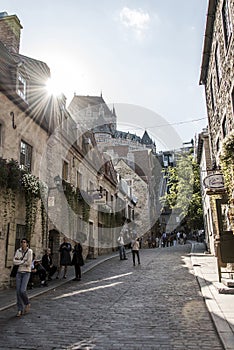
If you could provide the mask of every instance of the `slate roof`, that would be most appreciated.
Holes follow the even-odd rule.
[[[50,75],[50,70],[46,63],[20,54],[10,53],[2,42],[0,40],[0,91],[6,95],[17,106],[43,128],[48,131],[53,132],[55,125],[55,119],[54,115],[59,109],[59,100],[55,101],[53,97],[49,96],[45,88],[46,82]],[[26,99],[22,99],[17,92],[17,81],[19,72],[25,78],[27,86],[27,92]]]
[[[90,95],[84,96],[78,95],[74,95],[74,96],[68,108],[69,110],[74,108],[74,107],[79,109],[77,110],[84,110],[90,107],[93,113],[98,115],[99,113],[99,108],[102,107],[104,112],[104,116],[107,118],[113,118],[114,115],[115,117],[115,113],[113,113],[105,102],[102,96],[88,96]]]
[[[145,130],[144,134],[142,138],[142,144],[149,145],[153,145],[154,143],[150,137],[149,136],[146,130]]]
[[[116,119],[115,110],[111,111],[111,110],[105,102],[102,96],[88,96],[74,95],[74,96],[68,108],[71,114],[79,122],[82,118],[84,123],[86,123],[88,128],[93,130],[94,133],[102,132],[106,133],[113,134],[115,129]]]
[[[132,141],[141,143],[141,137],[140,137],[135,134],[134,134],[127,132],[120,131],[116,130],[114,134],[114,138],[119,138],[125,140],[123,139],[127,140],[131,140]]]
[[[78,122],[80,113],[83,113],[82,118],[85,118],[87,125],[91,128],[94,133],[106,133],[111,134],[113,138],[118,139],[127,140],[135,142],[148,146],[155,146],[155,144],[149,136],[146,130],[142,138],[136,135],[129,132],[125,132],[117,130],[113,125],[112,121],[116,121],[117,119],[114,106],[112,112],[105,102],[102,96],[86,96],[74,95],[74,96],[68,108],[68,109],[75,118],[78,117]],[[92,115],[92,120],[89,125],[88,119],[87,113],[89,109]],[[102,107],[104,116],[100,115],[100,107]]]

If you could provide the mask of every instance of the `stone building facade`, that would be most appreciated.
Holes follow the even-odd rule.
[[[149,214],[149,195],[148,184],[127,164],[125,160],[120,159],[115,166],[117,173],[128,183],[131,190],[131,197],[136,196],[134,211],[134,221],[128,225],[128,229],[129,233],[134,233],[139,237],[143,237],[147,235],[151,230],[152,226],[154,225]]]
[[[205,86],[205,91],[208,120],[208,132],[200,134],[199,157],[203,177],[211,174],[223,173],[225,181],[223,190],[205,191],[203,184],[203,203],[204,203],[207,226],[207,234],[210,239],[210,249],[213,253],[216,250],[215,243],[219,241],[222,232],[233,230],[234,224],[232,212],[233,208],[232,198],[227,196],[230,191],[226,178],[225,173],[231,173],[234,165],[234,162],[231,156],[226,168],[222,160],[225,153],[226,141],[232,137],[234,126],[234,25],[234,0],[209,0],[208,5],[204,44],[203,49],[200,79],[200,84]],[[227,211],[228,225],[223,223],[224,211]],[[210,158],[206,158],[209,145]]]
[[[86,130],[74,121],[66,108],[66,99],[64,95],[57,97],[50,95],[45,88],[47,80],[50,76],[50,70],[46,63],[23,55],[19,53],[21,25],[17,15],[10,16],[6,13],[0,13],[0,20],[0,164],[0,214],[1,218],[0,229],[1,244],[0,249],[0,288],[10,286],[10,270],[15,249],[19,247],[20,239],[26,235],[30,241],[30,245],[37,257],[41,257],[45,248],[49,245],[54,255],[54,262],[58,263],[58,248],[63,236],[67,237],[72,244],[78,240],[82,242],[84,249],[84,258],[91,257],[115,250],[115,227],[125,221],[124,210],[117,214],[118,199],[116,195],[117,181],[117,176],[111,161],[98,151],[93,133]],[[100,203],[97,199],[106,199]]]
[[[112,160],[115,167],[120,160],[124,160],[136,175],[142,179],[147,185],[147,190],[145,193],[145,201],[149,204],[147,208],[148,212],[146,216],[150,222],[155,222],[155,217],[159,216],[160,209],[159,196],[160,177],[162,177],[161,168],[156,152],[156,145],[145,130],[143,137],[140,137],[132,133],[120,131],[116,129],[117,119],[115,108],[111,109],[105,102],[102,96],[83,96],[75,95],[72,100],[68,108],[74,120],[78,121],[87,129],[92,129],[97,143],[97,146],[101,153],[107,154]],[[155,226],[148,227],[148,234],[155,232]],[[130,112],[134,113],[134,110]]]
[[[231,0],[226,0],[220,1],[210,0],[208,8],[206,28],[204,45],[202,59],[202,63],[200,79],[200,84],[204,85],[207,105],[208,124],[210,139],[212,161],[218,165],[223,141],[228,134],[233,130],[234,126],[233,112],[234,108],[234,41],[233,37],[234,33],[234,2]]]

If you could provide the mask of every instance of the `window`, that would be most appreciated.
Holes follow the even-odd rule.
[[[32,165],[32,146],[31,146],[23,141],[21,141],[20,152],[20,164],[21,168],[26,170],[31,171]]]
[[[222,123],[222,128],[223,138],[226,138],[224,137],[228,134],[227,123],[226,116],[225,116]]]
[[[224,32],[224,34],[225,44],[227,48],[228,46],[230,39],[232,31],[231,21],[229,9],[228,4],[228,0],[224,0],[222,10],[223,26]]]
[[[68,162],[64,160],[63,162],[62,171],[62,179],[66,181],[68,180]]]
[[[16,250],[21,247],[21,244],[20,243],[23,237],[24,239],[25,235],[25,225],[21,225],[17,224],[16,229],[15,247],[15,251]]]
[[[21,74],[18,74],[17,87],[17,92],[19,96],[25,100],[26,100],[26,81],[22,76]]]
[[[222,77],[221,65],[219,45],[217,43],[215,51],[215,65],[217,81],[218,87],[220,86],[220,81]]]
[[[93,182],[89,181],[89,185],[88,189],[89,191],[93,191],[94,190],[94,186]]]
[[[218,152],[220,148],[220,141],[218,137],[216,144],[216,151]]]
[[[82,174],[78,171],[77,170],[76,183],[77,186],[80,190],[82,187]]]
[[[79,233],[83,232],[84,227],[84,223],[83,222],[82,217],[77,217],[77,228]]]
[[[106,202],[110,201],[109,200],[109,193],[110,192],[106,191]]]
[[[210,89],[211,103],[212,110],[214,111],[215,107],[214,92],[213,83],[213,79],[211,76],[210,83]]]
[[[232,102],[232,107],[233,115],[234,117],[234,88],[233,86],[231,98]]]

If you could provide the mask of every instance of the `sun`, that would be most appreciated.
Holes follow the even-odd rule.
[[[53,78],[49,78],[46,83],[46,89],[48,93],[48,94],[56,96],[58,96],[62,94],[61,83],[57,80]]]

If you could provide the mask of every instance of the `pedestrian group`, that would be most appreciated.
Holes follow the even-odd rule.
[[[29,283],[29,288],[33,288],[33,283],[35,276],[39,276],[40,283],[43,287],[48,286],[47,281],[51,281],[53,276],[57,271],[56,279],[60,278],[63,270],[63,278],[66,279],[68,266],[73,265],[75,276],[73,281],[81,281],[81,268],[84,264],[83,254],[83,249],[80,242],[76,242],[74,249],[64,236],[63,241],[59,247],[60,258],[58,267],[54,265],[50,248],[46,249],[42,259],[36,259],[35,255],[29,247],[29,242],[25,237],[21,241],[21,247],[16,250],[13,260],[13,267],[12,272],[17,266],[16,281],[16,287],[17,305],[18,311],[16,315],[18,317],[29,312],[31,306],[29,300],[27,293],[27,288]],[[125,241],[123,233],[121,232],[117,240],[120,260],[127,260],[125,245],[131,247],[133,266],[140,265],[140,250],[142,243],[142,237],[138,237],[135,233],[130,241],[130,238],[126,243]],[[168,246],[175,241],[181,244],[185,244],[187,238],[186,234],[179,232],[175,232],[169,235],[165,232],[161,236],[162,247]],[[149,248],[154,247],[153,238],[149,236],[147,240]],[[159,246],[159,242],[156,240],[156,246]]]
[[[46,249],[45,253],[41,259],[36,259],[35,253],[29,247],[29,243],[26,237],[21,240],[21,247],[16,250],[13,260],[13,267],[12,272],[17,266],[16,279],[16,286],[17,306],[18,310],[16,316],[19,317],[29,312],[31,306],[27,292],[27,288],[33,288],[35,275],[39,277],[41,287],[48,287],[47,280],[50,281],[57,270],[56,280],[59,278],[63,269],[63,278],[67,278],[67,267],[70,265],[74,265],[75,275],[74,281],[81,281],[81,268],[84,264],[82,253],[83,249],[80,242],[76,243],[73,250],[70,244],[65,236],[62,243],[59,248],[60,258],[60,264],[58,268],[53,263],[50,247]],[[72,260],[70,255],[71,251],[73,255]]]

